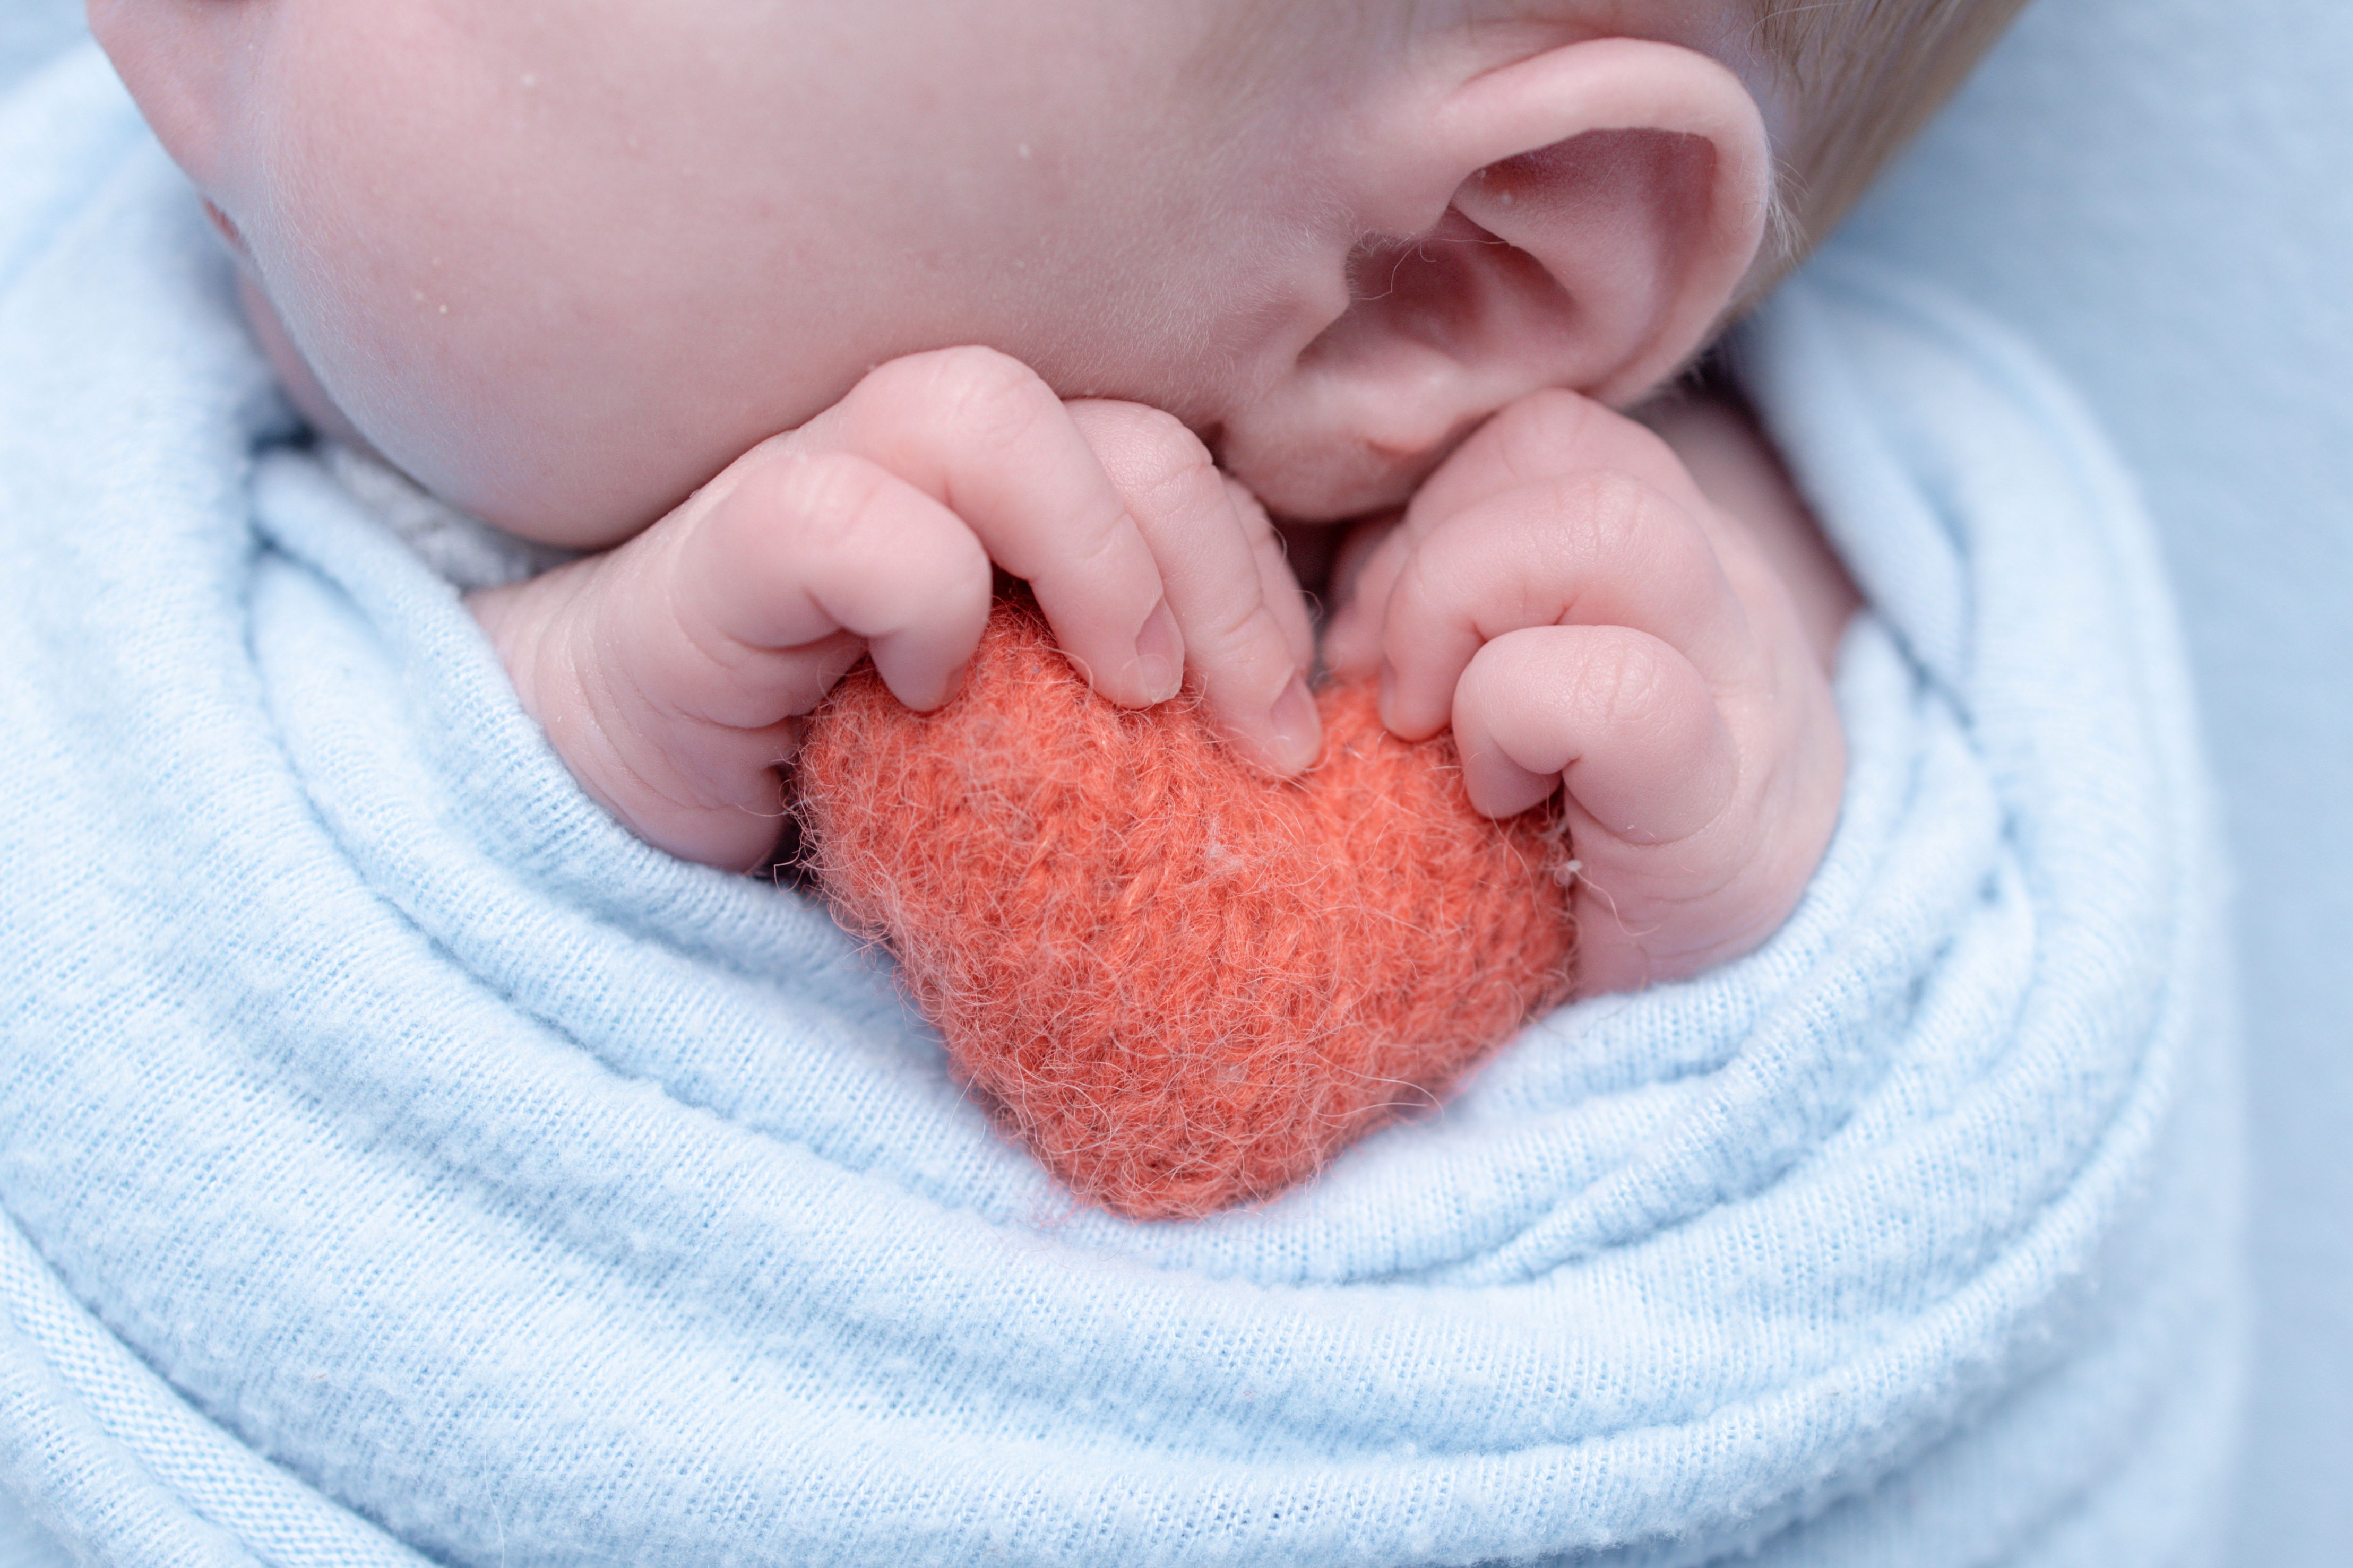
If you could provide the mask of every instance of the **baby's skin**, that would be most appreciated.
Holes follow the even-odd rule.
[[[1276,530],[1348,529],[1323,654],[1336,672],[1379,678],[1385,721],[1409,738],[1453,729],[1474,805],[1502,816],[1561,791],[1577,857],[1580,989],[1597,993],[1687,974],[1762,942],[1791,909],[1829,839],[1844,768],[1826,661],[1853,598],[1764,444],[1737,410],[1702,399],[1626,416],[1703,346],[1757,259],[1778,110],[1735,0],[1285,4],[1281,0],[1044,0],[986,7],[960,0],[577,0],[531,8],[430,0],[91,0],[93,26],[237,256],[255,330],[315,424],[378,452],[449,501],[524,537],[592,553],[470,602],[532,711],[586,790],[648,841],[689,859],[748,869],[773,851],[797,723],[861,654],[911,707],[945,701],[982,631],[996,569],[1029,581],[1060,645],[1105,699],[1134,707],[1169,698],[1189,675],[1234,746],[1277,775],[1316,755],[1311,617]]]

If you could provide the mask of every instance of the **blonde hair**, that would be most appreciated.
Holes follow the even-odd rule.
[[[1867,189],[1883,168],[1926,124],[2022,7],[2026,0],[1754,0],[1760,47],[1781,79],[1799,127],[1794,144],[1779,150],[1783,164],[1779,202],[1785,232],[1777,274],[1824,237]]]

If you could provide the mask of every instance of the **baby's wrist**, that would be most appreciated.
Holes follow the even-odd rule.
[[[765,862],[779,836],[783,806],[776,769],[790,736],[715,724],[663,700],[658,684],[643,679],[646,629],[617,588],[607,556],[595,556],[519,584],[469,594],[467,603],[497,650],[523,710],[532,716],[584,792],[637,837],[675,857],[726,869],[747,870]]]

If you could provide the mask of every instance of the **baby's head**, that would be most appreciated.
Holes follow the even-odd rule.
[[[322,424],[341,421],[444,498],[531,538],[590,547],[626,538],[762,437],[807,421],[881,360],[946,344],[987,343],[1029,363],[1062,394],[1127,397],[1176,413],[1279,514],[1334,520],[1392,504],[1486,414],[1542,385],[1630,402],[1677,368],[1793,247],[1769,243],[1778,215],[1819,233],[2021,0],[91,0],[92,24],[164,143],[203,190],[240,255],[274,356]]]

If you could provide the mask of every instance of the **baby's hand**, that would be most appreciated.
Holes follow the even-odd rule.
[[[775,848],[783,805],[777,766],[795,749],[798,721],[863,653],[902,702],[928,710],[952,695],[990,612],[993,564],[1029,583],[1062,647],[1102,695],[1125,707],[1156,703],[1176,693],[1189,661],[1210,710],[1244,752],[1281,773],[1303,769],[1320,749],[1319,721],[1303,681],[1313,641],[1304,604],[1266,515],[1174,417],[1130,403],[1061,401],[1025,365],[990,350],[966,347],[913,355],[881,365],[825,414],[749,451],[662,520],[615,550],[470,599],[522,697],[583,785],[641,837],[680,857],[729,868],[756,868]]]
[[[1790,911],[1825,849],[1840,807],[1844,746],[1825,670],[1781,577],[1746,527],[1708,503],[1674,452],[1648,429],[1573,393],[1546,392],[1512,405],[1476,434],[1423,487],[1395,530],[1374,549],[1327,637],[1326,656],[1340,674],[1380,674],[1384,721],[1401,736],[1419,739],[1452,725],[1472,804],[1498,817],[1536,805],[1559,786],[1575,858],[1579,992],[1594,994],[1683,976],[1759,944]]]

